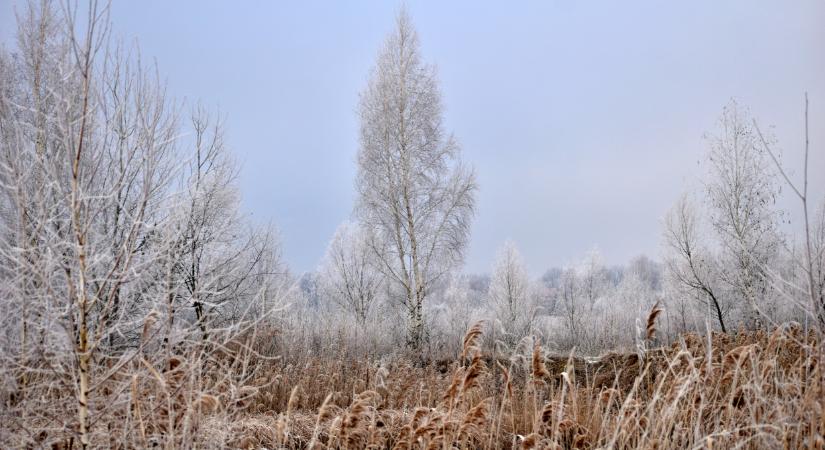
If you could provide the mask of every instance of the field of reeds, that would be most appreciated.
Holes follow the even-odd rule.
[[[532,338],[525,339],[510,355],[492,355],[482,351],[483,323],[474,324],[465,335],[461,353],[452,359],[421,362],[402,357],[382,362],[325,356],[299,361],[265,357],[254,347],[272,337],[259,335],[231,342],[219,350],[153,359],[141,356],[124,363],[106,364],[96,402],[90,405],[94,418],[93,448],[164,448],[458,449],[735,448],[825,449],[825,382],[821,338],[794,323],[768,331],[684,335],[668,346],[655,346],[655,322],[650,318],[645,339],[637,353],[607,353],[595,359],[549,353]],[[71,387],[50,383],[48,370],[28,371],[20,383],[32,386],[23,397],[5,396],[3,445],[22,448],[71,448],[77,444],[76,433],[62,421],[72,409]]]
[[[254,379],[259,386],[244,402],[245,413],[228,429],[209,428],[210,415],[204,417],[205,429],[215,440],[239,448],[391,448],[395,449],[508,448],[584,449],[607,448],[825,448],[825,418],[821,342],[794,324],[770,332],[743,332],[705,336],[687,334],[671,345],[631,354],[609,354],[585,360],[574,355],[549,355],[539,346],[526,345],[510,357],[493,358],[481,352],[477,343],[483,328],[478,324],[467,332],[462,354],[454,360],[418,366],[400,361],[384,366],[321,359],[300,367],[276,364]]]

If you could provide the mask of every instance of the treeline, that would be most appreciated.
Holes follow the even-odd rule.
[[[507,241],[500,250],[491,273],[475,274],[453,273],[435,287],[425,311],[427,335],[424,351],[431,358],[453,357],[461,349],[461,338],[470,326],[479,321],[486,321],[489,327],[485,344],[486,351],[511,352],[524,337],[539,335],[557,351],[566,351],[574,347],[583,352],[594,353],[610,349],[631,348],[635,341],[635,320],[646,316],[656,302],[662,303],[665,295],[665,272],[662,264],[642,255],[623,265],[607,265],[596,248],[578,262],[565,267],[548,269],[541,277],[532,278],[515,244]],[[299,281],[300,295],[290,309],[297,317],[318,318],[309,323],[296,322],[296,328],[313,329],[313,323],[318,323],[316,339],[353,339],[347,345],[361,344],[360,350],[379,355],[404,353],[404,323],[397,306],[379,288],[370,296],[357,297],[360,301],[350,304],[336,286],[340,281],[336,273],[331,274],[324,264],[320,270],[304,274]],[[667,316],[660,330],[671,336],[696,327],[699,317]],[[331,249],[339,245],[334,240]]]

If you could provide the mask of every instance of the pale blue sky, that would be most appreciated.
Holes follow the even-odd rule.
[[[801,147],[803,92],[808,90],[811,101],[812,172],[814,188],[822,198],[825,161],[825,1],[584,2],[571,0],[531,2],[408,2],[408,9],[419,31],[424,58],[438,65],[448,125],[464,147],[464,159],[475,166],[480,187],[466,269],[473,272],[488,271],[498,246],[511,237],[521,249],[533,274],[578,259],[595,244],[610,263],[621,263],[642,252],[658,258],[662,216],[684,189],[696,185],[705,148],[701,135],[712,128],[723,106],[732,95],[748,106],[761,123],[773,126],[790,162],[797,161]],[[280,229],[286,260],[297,273],[314,268],[336,226],[351,214],[358,126],[355,113],[358,96],[385,35],[391,30],[399,4],[392,2],[248,2],[242,1],[113,1],[114,34],[139,41],[144,58],[154,58],[173,95],[220,108],[228,120],[228,142],[242,164],[240,181],[245,208],[257,221],[273,221]],[[13,0],[0,0],[0,33],[5,42],[13,35]]]

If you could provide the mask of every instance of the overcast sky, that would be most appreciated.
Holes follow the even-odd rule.
[[[580,2],[571,0],[530,2],[409,2],[407,6],[420,35],[424,58],[438,66],[448,125],[462,144],[465,160],[475,167],[480,187],[466,270],[473,272],[489,271],[497,248],[509,237],[520,247],[533,274],[574,261],[596,245],[609,263],[622,263],[642,252],[656,258],[660,255],[661,218],[682,191],[697,187],[705,146],[702,135],[712,130],[724,104],[733,96],[749,107],[761,124],[772,126],[791,166],[802,156],[802,95],[807,90],[811,101],[812,183],[822,199],[825,161],[825,1]],[[220,109],[228,121],[228,142],[242,164],[240,180],[245,210],[258,221],[273,221],[280,230],[284,256],[295,272],[314,269],[337,225],[349,217],[354,200],[355,157],[358,143],[357,101],[384,36],[392,29],[399,4],[392,2],[254,2],[141,0],[112,2],[114,33],[140,45],[144,59],[154,58],[173,95]],[[0,0],[0,34],[6,43],[13,39],[15,0]]]

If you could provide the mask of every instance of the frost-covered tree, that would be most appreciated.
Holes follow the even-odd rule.
[[[434,316],[432,322],[444,337],[443,348],[452,354],[458,354],[461,350],[463,338],[466,332],[473,324],[486,319],[486,290],[479,292],[471,288],[473,277],[465,274],[453,273],[449,277],[444,288],[440,293],[438,300],[429,302],[430,308],[428,312]]]
[[[609,282],[608,273],[604,265],[603,258],[600,252],[594,247],[581,262],[579,266],[579,286],[581,294],[589,307],[592,308],[598,299],[602,296],[609,286]]]
[[[378,56],[376,65],[360,100],[360,148],[358,154],[357,188],[359,197],[356,211],[361,223],[374,237],[372,245],[385,275],[399,301],[406,309],[408,329],[408,347],[419,350],[425,337],[423,306],[434,285],[462,260],[474,206],[475,179],[473,173],[461,163],[458,143],[443,129],[441,96],[437,83],[435,68],[422,62],[417,35],[406,12],[402,11],[397,18],[396,28],[387,39]]]
[[[647,288],[654,290],[660,290],[662,281],[662,267],[660,263],[655,261],[643,254],[632,259],[628,264],[623,277],[633,276],[637,277],[643,284]]]
[[[723,294],[720,285],[717,260],[701,239],[699,217],[694,205],[690,201],[687,196],[683,196],[669,212],[665,219],[664,237],[666,248],[666,264],[667,274],[679,294],[694,298],[702,304],[723,332],[727,331],[725,321],[730,309],[730,303]]]
[[[825,269],[825,236],[825,201],[823,201],[818,212],[812,217],[814,203],[809,190],[809,161],[810,147],[808,113],[808,97],[806,92],[804,110],[804,156],[802,170],[802,180],[793,180],[772,149],[772,142],[763,135],[754,120],[754,126],[763,150],[770,156],[776,168],[793,194],[800,202],[802,209],[802,250],[791,248],[789,258],[792,263],[790,274],[796,274],[800,268],[802,275],[796,278],[780,271],[769,271],[769,275],[778,291],[783,298],[790,301],[817,321],[820,332],[825,331]]]
[[[1,226],[6,237],[0,248],[0,264],[3,268],[2,327],[18,331],[1,345],[2,374],[11,375],[17,370],[25,381],[32,372],[48,371],[47,380],[65,391],[43,403],[45,396],[27,396],[28,380],[21,385],[20,396],[30,408],[17,409],[17,418],[37,423],[42,410],[59,408],[64,426],[72,429],[84,449],[91,444],[95,419],[102,413],[96,390],[101,365],[111,356],[112,344],[135,329],[140,318],[124,314],[126,302],[143,301],[144,275],[160,251],[148,245],[163,214],[154,214],[168,181],[169,154],[174,150],[175,113],[156,81],[146,75],[128,54],[107,46],[105,8],[90,7],[82,36],[78,32],[74,5],[61,14],[52,4],[29,5],[19,19],[17,53],[1,64],[14,77],[3,78],[0,96],[0,152],[3,156],[1,189],[8,209]]]
[[[488,294],[493,311],[495,324],[502,332],[503,336],[501,340],[508,348],[512,349],[524,337],[528,335],[532,327],[537,312],[527,270],[520,254],[512,241],[507,241],[499,251],[493,270]]]
[[[237,167],[225,147],[222,121],[211,119],[203,108],[196,106],[191,116],[193,147],[186,169],[182,174],[182,193],[179,197],[181,207],[177,208],[167,234],[170,242],[170,259],[174,261],[173,271],[177,287],[173,301],[173,308],[184,306],[192,311],[194,320],[204,337],[208,334],[207,323],[212,319],[230,323],[245,314],[247,308],[256,306],[251,303],[263,289],[276,289],[273,283],[284,274],[275,233],[268,227],[257,228],[248,225],[238,206],[240,197],[236,183]]]
[[[718,236],[722,251],[722,278],[732,289],[749,325],[754,326],[760,321],[759,314],[769,314],[770,304],[767,300],[770,294],[770,283],[766,276],[766,269],[775,255],[780,239],[777,227],[777,214],[774,207],[778,191],[775,175],[767,152],[761,144],[752,124],[747,110],[731,100],[725,107],[720,118],[717,133],[707,137],[710,148],[708,156],[710,171],[707,186],[707,198],[710,208],[710,221]]]
[[[364,230],[356,224],[344,223],[338,227],[323,259],[320,270],[321,278],[321,288],[324,297],[334,302],[345,311],[353,316],[359,326],[364,326],[374,305],[378,298],[381,288],[382,276],[377,270],[374,252],[370,246],[369,237]]]
[[[192,416],[196,397],[222,382],[225,392],[247,378],[246,367],[235,367],[227,374],[227,341],[250,329],[268,313],[257,306],[271,279],[269,270],[277,260],[261,235],[249,236],[235,207],[238,199],[228,172],[180,171],[190,161],[205,161],[183,144],[179,110],[151,69],[143,66],[135,48],[121,46],[109,37],[108,7],[92,1],[86,8],[67,2],[62,8],[46,1],[29,3],[18,18],[18,45],[10,53],[0,49],[0,327],[0,382],[3,386],[4,407],[0,409],[0,422],[7,426],[0,435],[0,447],[79,444],[81,448],[108,447],[114,438],[141,447],[136,426],[122,419],[147,397],[162,398],[168,395],[143,382],[176,366],[180,382],[163,420],[170,432],[155,442],[163,446],[200,445]],[[200,185],[188,174],[201,173]],[[202,368],[213,367],[208,379]],[[223,358],[212,358],[220,347]],[[220,139],[207,139],[204,143],[220,143]],[[255,316],[243,313],[256,307]],[[276,307],[274,294],[268,305]]]
[[[813,301],[812,309],[819,320],[821,329],[825,329],[825,200],[823,200],[817,210],[810,233],[810,245],[811,250],[810,267],[810,279]]]
[[[559,301],[564,317],[564,322],[570,338],[573,343],[578,342],[582,331],[583,323],[587,309],[582,301],[580,281],[576,270],[572,267],[568,267],[562,270],[559,282],[558,295]]]

